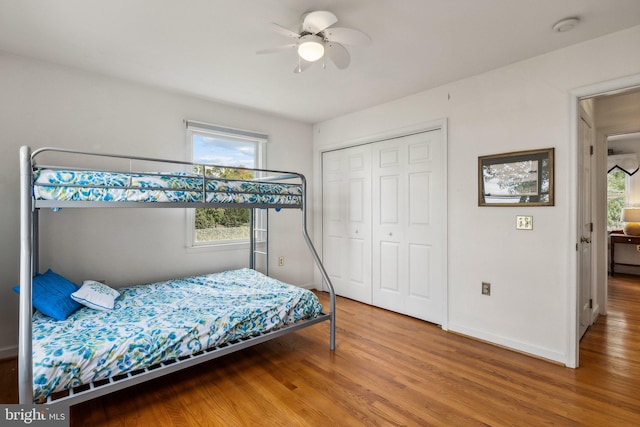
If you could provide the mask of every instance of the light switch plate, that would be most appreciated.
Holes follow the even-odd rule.
[[[533,217],[531,216],[518,215],[517,217],[516,215],[516,229],[521,230],[532,230],[533,228]]]

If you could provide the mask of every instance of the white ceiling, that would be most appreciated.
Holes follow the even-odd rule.
[[[425,90],[564,47],[640,24],[640,0],[234,0],[0,0],[0,50],[140,82],[217,101],[248,107],[307,122],[314,123]],[[370,47],[351,47],[352,64],[345,70],[339,70],[329,62],[324,70],[319,63],[299,75],[292,73],[297,62],[294,51],[258,56],[255,51],[290,42],[287,38],[271,31],[269,24],[274,22],[296,31],[302,13],[316,10],[329,10],[339,18],[338,26],[356,28],[371,36],[373,43]],[[582,22],[575,30],[556,34],[550,29],[557,20],[578,15]]]

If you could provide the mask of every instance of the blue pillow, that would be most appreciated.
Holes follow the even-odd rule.
[[[77,285],[49,269],[45,274],[35,276],[32,281],[32,303],[35,308],[44,314],[49,316],[57,320],[64,320],[75,311],[83,306],[72,299],[71,294],[79,289]],[[19,294],[20,287],[16,285],[13,290]]]

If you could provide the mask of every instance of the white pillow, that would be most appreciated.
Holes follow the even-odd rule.
[[[113,309],[115,300],[120,296],[119,292],[102,283],[91,280],[85,280],[81,288],[77,291],[71,294],[71,299],[90,308],[104,311]]]

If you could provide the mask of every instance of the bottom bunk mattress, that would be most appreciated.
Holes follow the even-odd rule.
[[[60,322],[38,312],[33,315],[33,363],[34,401],[42,401],[53,393],[190,354],[241,338],[276,329],[303,320],[317,317],[323,310],[317,298],[311,291],[283,283],[250,269],[241,269],[117,289],[121,295],[117,300],[113,310],[101,311],[83,308]]]

